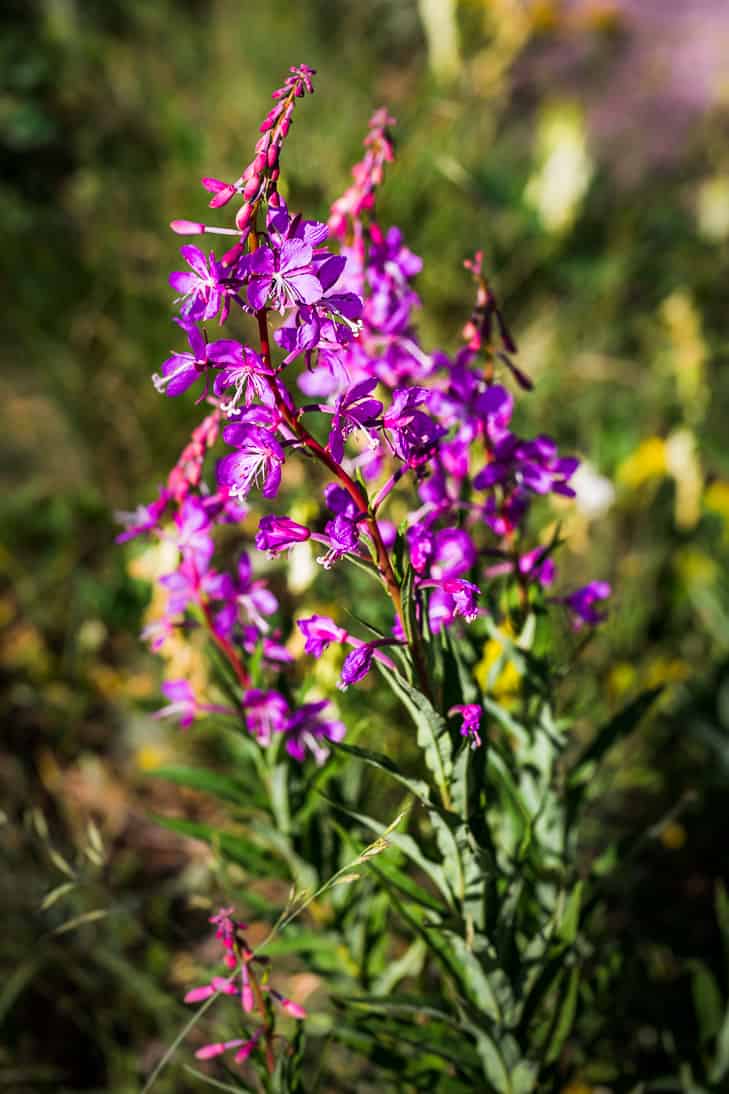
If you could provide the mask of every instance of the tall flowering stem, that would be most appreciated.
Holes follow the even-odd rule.
[[[167,399],[193,393],[207,411],[155,500],[126,517],[122,541],[146,534],[159,540],[170,568],[160,579],[156,613],[145,632],[156,651],[201,626],[236,677],[220,701],[214,678],[167,680],[161,717],[177,717],[183,729],[209,713],[230,719],[260,747],[241,812],[262,819],[255,841],[311,877],[310,848],[322,845],[317,871],[331,848],[335,875],[344,852],[339,829],[299,832],[327,805],[315,797],[318,781],[290,773],[297,763],[327,764],[348,730],[332,710],[340,694],[380,672],[416,728],[417,770],[401,771],[396,759],[346,743],[338,750],[393,776],[427,817],[427,833],[416,820],[398,850],[435,887],[399,918],[435,956],[424,978],[433,983],[438,961],[450,951],[442,1005],[459,1000],[450,1018],[465,1042],[466,1089],[482,1089],[472,1058],[484,1059],[489,1089],[508,1090],[533,1009],[542,971],[565,968],[563,942],[550,943],[567,898],[565,860],[573,814],[563,809],[555,792],[563,743],[536,643],[537,618],[566,613],[575,631],[600,624],[611,589],[605,581],[556,589],[558,535],[532,525],[535,498],[572,498],[577,458],[561,455],[551,436],[523,437],[513,427],[515,396],[533,386],[516,362],[517,348],[485,271],[482,251],[467,261],[476,297],[455,350],[425,349],[417,330],[419,256],[410,251],[399,228],[379,225],[375,198],[394,153],[387,111],[374,113],[350,187],[333,205],[328,225],[290,211],[279,193],[281,154],[297,100],[313,92],[312,69],[299,64],[275,92],[250,163],[233,183],[203,178],[213,210],[241,199],[230,228],[176,219],[172,230],[183,235],[222,235],[233,244],[221,257],[188,244],[180,249],[186,268],[171,275],[184,343],[163,362],[153,381]],[[351,634],[341,621],[311,612],[287,623],[257,559],[279,557],[308,541],[321,545],[322,584],[330,568],[357,565],[377,577],[385,594]],[[204,1046],[198,1056],[209,1060],[234,1048],[236,1062],[257,1059],[270,1077],[282,1062],[272,1015],[274,1001],[292,1018],[304,1017],[301,1008],[272,989],[263,960],[250,950],[229,909],[214,917],[230,974],[187,994],[190,1003],[218,994],[238,996],[244,1017],[257,1010],[261,1024],[243,1037]],[[300,451],[327,471],[318,513],[310,505],[284,512],[286,461]],[[337,692],[309,664],[332,646],[343,653]],[[360,799],[341,802],[348,814],[378,831],[377,853],[386,851],[392,827],[364,815]],[[254,321],[255,344],[211,333],[241,313]],[[510,670],[520,702],[499,710],[498,683]],[[280,509],[259,514],[257,530],[245,539],[256,495]],[[408,877],[399,896],[407,903],[420,884]],[[528,940],[522,967],[513,971],[520,940]],[[295,637],[303,639],[302,668],[294,664]],[[503,1036],[503,1060],[489,1037]],[[399,509],[399,528],[387,519]]]

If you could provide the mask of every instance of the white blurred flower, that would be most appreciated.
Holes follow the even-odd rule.
[[[606,477],[598,473],[595,468],[587,462],[582,462],[570,481],[570,485],[574,488],[576,495],[575,503],[579,511],[589,519],[595,519],[606,513],[613,503],[616,491],[612,482]]]

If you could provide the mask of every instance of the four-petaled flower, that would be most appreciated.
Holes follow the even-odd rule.
[[[210,369],[220,369],[225,365],[231,365],[242,357],[243,349],[241,344],[233,340],[222,339],[208,343],[199,329],[194,325],[185,328],[192,352],[175,353],[164,361],[159,374],[154,374],[152,379],[156,389],[171,398],[183,393],[204,374],[207,379]],[[208,388],[207,384],[198,402],[207,394]]]
[[[241,283],[231,276],[231,271],[223,267],[216,259],[212,251],[207,258],[201,250],[190,243],[180,249],[180,253],[191,268],[191,272],[175,272],[170,275],[169,282],[172,288],[180,294],[176,301],[180,306],[180,313],[183,319],[191,323],[212,319],[220,313],[220,323],[224,323],[229,311],[231,298],[236,295]]]
[[[285,457],[283,449],[271,430],[254,425],[236,423],[226,427],[223,433],[225,442],[236,447],[237,451],[222,458],[217,466],[217,480],[219,485],[228,486],[233,497],[245,497],[254,486],[260,486],[263,497],[272,498],[277,494],[281,479],[281,470]]]

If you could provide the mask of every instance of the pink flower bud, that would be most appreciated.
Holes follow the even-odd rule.
[[[205,225],[202,223],[181,219],[171,221],[170,227],[175,234],[188,235],[203,234],[205,231]]]
[[[252,175],[248,182],[246,184],[243,191],[243,196],[246,201],[251,200],[257,194],[260,187],[260,177],[257,175]]]
[[[260,175],[266,166],[267,158],[267,153],[263,150],[258,152],[253,161],[253,169],[256,175]]]
[[[211,997],[215,993],[215,989],[210,985],[200,987],[191,990],[184,996],[184,1002],[188,1004],[200,1002]]]
[[[268,149],[267,158],[267,163],[269,168],[275,167],[278,161],[279,153],[279,146],[273,143]]]
[[[235,222],[237,228],[241,231],[247,227],[252,217],[252,208],[250,204],[246,203],[241,206],[236,215]]]
[[[195,1055],[197,1059],[204,1060],[210,1059],[219,1056],[229,1049],[245,1044],[242,1039],[237,1039],[226,1042],[221,1042],[209,1044],[196,1051]]]
[[[304,1019],[307,1017],[307,1013],[303,1007],[289,999],[283,997],[280,1001],[283,1008],[291,1017],[298,1019]]]

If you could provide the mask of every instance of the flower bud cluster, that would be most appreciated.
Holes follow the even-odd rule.
[[[242,1012],[247,1015],[258,1009],[263,1019],[263,1024],[256,1028],[249,1037],[207,1044],[194,1053],[198,1059],[209,1060],[235,1048],[234,1062],[240,1063],[248,1059],[263,1039],[270,1038],[270,1021],[265,1004],[265,995],[269,998],[289,1016],[302,1021],[306,1016],[305,1009],[273,988],[269,982],[269,961],[264,957],[258,956],[249,946],[244,936],[247,925],[234,919],[233,908],[223,908],[209,920],[216,926],[216,937],[223,946],[223,962],[228,975],[215,975],[208,984],[191,989],[184,997],[184,1003],[197,1004],[217,995],[232,996],[240,1001]]]

